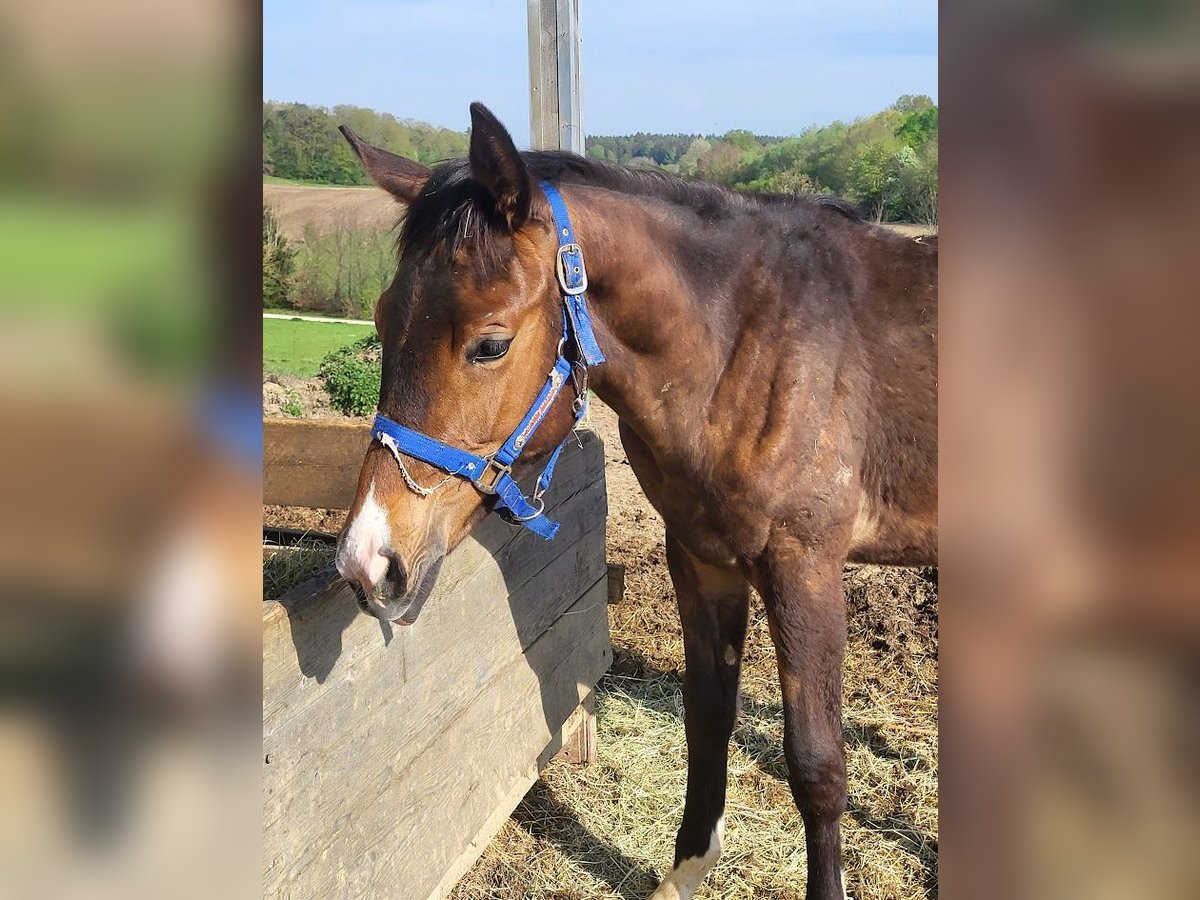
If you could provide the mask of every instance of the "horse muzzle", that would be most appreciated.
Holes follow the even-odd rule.
[[[340,574],[354,586],[357,603],[363,611],[380,619],[402,625],[410,625],[414,623],[431,591],[441,566],[441,554],[432,560],[426,557],[410,567],[396,551],[385,546],[377,551],[378,560],[371,559],[366,565],[347,552],[344,544],[337,554],[337,567]]]

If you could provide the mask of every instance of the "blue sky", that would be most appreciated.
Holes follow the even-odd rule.
[[[809,125],[868,115],[890,105],[900,94],[927,94],[937,99],[937,0],[829,0],[810,2],[743,0],[582,0],[584,131],[594,134],[624,134],[638,131],[720,133],[739,126],[761,134],[794,134]],[[328,106],[349,103],[462,130],[468,126],[468,103],[481,99],[508,125],[518,143],[527,146],[529,122],[526,4],[517,0],[264,0],[263,98]]]

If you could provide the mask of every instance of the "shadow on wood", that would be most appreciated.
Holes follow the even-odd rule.
[[[474,861],[535,780],[548,747],[562,741],[564,726],[612,661],[608,638],[603,449],[597,436],[585,432],[560,461],[549,513],[563,525],[551,543],[490,516],[446,560],[437,584],[416,624],[394,629],[359,611],[350,586],[335,582],[266,606],[264,621],[264,799],[264,896],[298,898],[399,896],[442,898]]]

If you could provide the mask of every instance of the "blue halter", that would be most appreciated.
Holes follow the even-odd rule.
[[[394,452],[402,468],[401,453],[471,482],[481,493],[498,496],[495,507],[510,523],[522,525],[546,540],[553,539],[560,526],[545,517],[542,496],[548,487],[566,440],[551,455],[528,500],[513,477],[510,470],[573,374],[573,364],[563,355],[568,339],[573,337],[582,360],[583,379],[575,382],[577,396],[573,406],[576,424],[587,412],[587,369],[605,361],[594,334],[586,300],[587,278],[581,249],[577,243],[564,200],[550,182],[540,182],[551,208],[559,244],[555,269],[563,296],[563,331],[555,362],[541,391],[514,431],[495,452],[483,458],[408,428],[377,413],[371,436]],[[431,490],[419,488],[406,477],[410,488],[424,495]]]

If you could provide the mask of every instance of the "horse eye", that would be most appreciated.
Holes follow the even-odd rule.
[[[508,351],[512,338],[507,339],[486,339],[477,344],[468,355],[470,362],[489,362],[502,358]]]

